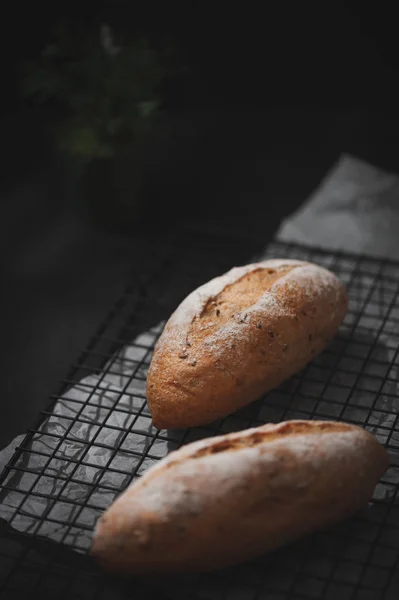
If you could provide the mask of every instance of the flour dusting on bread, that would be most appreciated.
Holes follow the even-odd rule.
[[[371,434],[358,427],[341,423],[313,421],[292,421],[275,425],[269,425],[195,442],[174,452],[127,489],[114,503],[97,523],[92,552],[103,564],[112,570],[133,573],[206,571],[231,566],[276,548],[332,523],[338,522],[356,511],[371,499],[375,485],[388,466],[387,452]]]
[[[235,267],[226,273],[206,283],[193,292],[179,305],[178,309],[174,312],[169,321],[170,325],[187,325],[191,323],[194,318],[199,318],[210,298],[216,298],[225,288],[234,284],[247,274],[259,269],[278,269],[286,267],[290,267],[294,268],[307,263],[300,261],[282,259],[278,260],[274,259],[239,267]]]
[[[256,399],[302,368],[325,347],[336,332],[346,312],[347,300],[344,288],[337,277],[322,267],[301,261],[283,260],[265,261],[236,268],[200,287],[183,301],[170,318],[155,348],[147,378],[147,398],[155,426],[162,428],[174,427],[179,428],[205,424],[228,414]]]

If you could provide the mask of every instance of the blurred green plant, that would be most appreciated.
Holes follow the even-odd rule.
[[[36,61],[27,62],[22,65],[22,91],[25,97],[39,104],[49,104],[53,109],[52,128],[59,146],[63,150],[85,161],[100,157],[112,157],[120,144],[130,143],[150,130],[162,107],[162,84],[171,77],[176,76],[180,70],[175,50],[169,42],[156,47],[144,37],[115,33],[107,24],[91,30],[74,31],[68,23],[60,23],[54,29],[51,42],[45,47]]]

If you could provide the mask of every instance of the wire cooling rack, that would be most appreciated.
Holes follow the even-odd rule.
[[[188,245],[182,240],[165,243],[160,254],[151,256],[140,276],[135,273],[131,284],[88,345],[37,424],[29,431],[0,479],[0,598],[107,598],[227,600],[290,600],[295,599],[356,600],[397,600],[399,596],[399,503],[397,495],[399,476],[399,403],[398,380],[399,358],[399,263],[273,242],[261,255],[268,257],[292,257],[308,260],[333,270],[347,286],[350,299],[349,311],[339,333],[327,349],[301,372],[257,402],[209,426],[181,431],[156,430],[152,425],[145,398],[145,375],[165,318],[181,298],[195,286],[232,265],[232,261],[248,259],[256,249],[245,241],[208,239],[206,244],[198,244],[192,236]],[[88,556],[95,520],[125,487],[170,451],[198,438],[292,418],[336,419],[359,424],[372,431],[388,450],[392,464],[375,490],[372,504],[349,521],[234,569],[195,576],[165,579],[155,582],[106,577]]]

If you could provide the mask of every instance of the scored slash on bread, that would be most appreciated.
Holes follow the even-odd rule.
[[[109,570],[140,574],[151,572],[169,573],[212,570],[233,565],[279,547],[309,533],[350,516],[371,499],[375,485],[388,467],[387,453],[373,435],[359,427],[343,423],[315,421],[291,421],[273,425],[268,425],[192,443],[172,453],[149,470],[120,496],[97,523],[92,549],[93,555]]]
[[[324,348],[335,334],[345,315],[347,308],[347,296],[343,285],[334,274],[319,266],[302,261],[275,259],[236,268],[198,288],[183,301],[170,318],[155,348],[147,378],[147,398],[154,425],[159,428],[183,428],[205,424],[231,413],[256,399],[301,369]]]

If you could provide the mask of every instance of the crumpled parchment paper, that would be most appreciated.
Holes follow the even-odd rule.
[[[399,177],[395,174],[387,173],[356,158],[348,155],[342,155],[337,164],[332,168],[316,191],[298,211],[283,222],[277,235],[280,240],[315,245],[334,250],[352,251],[358,253],[364,253],[383,258],[399,259]]]

